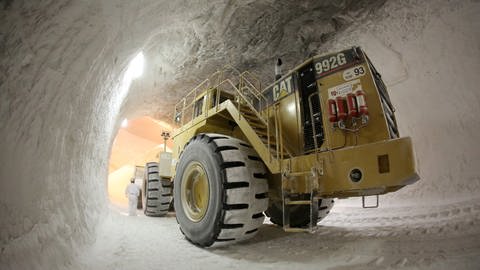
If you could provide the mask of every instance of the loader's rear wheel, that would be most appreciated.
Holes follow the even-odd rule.
[[[143,209],[143,192],[140,192],[139,196],[138,197],[137,205],[137,209]]]
[[[199,134],[190,140],[180,157],[177,167],[175,179],[174,200],[177,221],[182,232],[189,241],[200,246],[209,246],[216,242],[227,241],[239,241],[253,237],[264,220],[264,212],[268,206],[268,185],[265,176],[265,167],[253,148],[242,141],[232,137],[216,134]]]
[[[165,178],[160,177],[158,171],[158,163],[154,162],[148,162],[145,167],[145,175],[143,183],[142,192],[142,202],[145,215],[150,216],[164,216],[168,212],[171,200],[172,200],[172,184],[170,180]]]
[[[318,215],[317,219],[317,223],[324,219],[330,212],[333,207],[335,202],[334,199],[330,198],[327,198],[319,200]]]
[[[297,205],[299,206],[290,207],[290,227],[305,227],[309,225],[310,221],[310,207],[307,205]],[[318,207],[314,207],[312,212],[312,220],[317,220],[316,224],[317,223],[324,219],[329,213],[334,204],[334,200],[329,198],[325,199],[319,199],[318,203]],[[277,202],[273,202],[269,207],[265,214],[270,217],[270,221],[276,225],[283,226],[283,217],[282,202],[281,201]],[[303,198],[308,200],[309,198]]]

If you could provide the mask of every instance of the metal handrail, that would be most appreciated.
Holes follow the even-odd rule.
[[[246,76],[249,76],[258,83],[258,86],[255,86],[256,90],[260,92],[261,88],[261,82],[255,75],[248,71],[244,71],[242,74],[243,77],[246,78],[248,77]],[[249,79],[248,81],[250,81]]]
[[[274,138],[276,147],[275,152],[275,157],[277,160],[284,157],[284,151],[283,136],[281,136],[281,125],[276,112],[273,113],[273,128],[270,119],[271,116],[269,108],[264,112],[260,112],[255,108],[250,99],[245,96],[251,94],[261,106],[264,101],[266,105],[267,99],[263,93],[260,80],[254,75],[246,70],[242,74],[235,68],[230,65],[225,65],[223,69],[215,72],[187,93],[188,94],[175,105],[175,118],[179,112],[182,115],[181,120],[181,125],[184,125],[185,112],[192,108],[192,115],[191,122],[195,117],[195,110],[193,109],[197,100],[206,90],[211,89],[216,91],[216,98],[214,106],[218,111],[220,100],[220,94],[222,90],[227,85],[233,90],[233,94],[238,98],[238,109],[240,112],[240,102],[245,103],[261,122],[266,126],[267,132],[267,148],[270,153],[272,128],[275,134]],[[229,78],[224,78],[229,69],[238,76],[238,84],[236,84]],[[204,118],[208,117],[208,108],[202,112]],[[208,104],[212,101],[208,97],[204,104]],[[286,153],[291,157],[291,153],[285,148]],[[241,91],[247,91],[245,94]],[[187,105],[187,100],[190,100]],[[181,106],[181,111],[178,110]],[[202,91],[199,90],[203,87]]]
[[[319,161],[319,153],[320,151],[317,139],[316,128],[315,121],[313,113],[313,109],[312,100],[314,96],[317,96],[319,98],[318,92],[314,92],[308,96],[308,102],[310,115],[310,119],[312,127],[312,133],[314,144],[314,148],[315,156],[318,163]]]

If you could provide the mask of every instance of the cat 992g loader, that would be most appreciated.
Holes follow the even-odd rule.
[[[381,77],[364,52],[358,46],[335,53],[313,57],[296,67],[269,86],[262,89],[260,81],[249,72],[240,73],[233,68],[215,73],[187,94],[175,107],[174,121],[180,126],[173,135],[174,143],[172,168],[173,196],[177,220],[183,233],[188,240],[199,246],[209,246],[216,242],[245,240],[255,235],[266,214],[273,223],[283,227],[285,231],[311,231],[317,223],[329,213],[335,198],[377,195],[393,192],[418,180],[410,137],[400,137],[391,101]]]

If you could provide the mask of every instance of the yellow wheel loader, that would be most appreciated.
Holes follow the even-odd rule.
[[[263,88],[259,79],[249,72],[240,72],[232,67],[216,72],[192,90],[175,106],[174,120],[179,127],[173,136],[174,144],[171,173],[174,186],[173,193],[176,216],[182,232],[189,241],[200,246],[209,246],[217,242],[244,240],[253,237],[267,214],[270,220],[288,232],[312,231],[319,221],[328,214],[336,198],[341,198],[377,195],[395,191],[418,180],[410,137],[400,137],[391,101],[381,77],[364,52],[358,46],[338,52],[310,58],[281,77],[272,84]]]

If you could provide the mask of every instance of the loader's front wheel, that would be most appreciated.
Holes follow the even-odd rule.
[[[145,215],[150,216],[162,216],[166,215],[169,209],[170,203],[172,199],[172,185],[171,180],[160,177],[158,171],[158,163],[154,162],[150,162],[146,164],[145,169],[144,179],[142,189],[142,202]]]
[[[182,232],[189,241],[200,246],[209,246],[216,242],[244,240],[253,237],[264,220],[263,212],[268,208],[268,185],[265,176],[265,167],[253,148],[242,141],[232,137],[216,134],[199,134],[190,140],[181,155],[176,170],[174,196],[174,203],[177,221]]]

